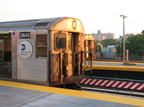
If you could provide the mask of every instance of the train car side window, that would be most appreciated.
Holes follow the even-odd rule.
[[[54,34],[55,42],[55,46],[54,46],[56,51],[62,49],[64,49],[62,50],[66,49],[66,34],[64,33],[56,33]]]
[[[37,57],[47,57],[47,34],[41,34],[37,35],[37,45],[36,43],[37,47]]]
[[[3,42],[0,38],[0,61],[2,58],[2,49],[3,51],[2,47],[3,49],[2,44]]]

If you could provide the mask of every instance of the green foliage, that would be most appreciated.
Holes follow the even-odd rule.
[[[104,48],[105,47],[109,45],[116,45],[117,43],[116,39],[106,39],[102,41],[100,41]]]
[[[144,37],[141,35],[139,34],[135,36],[131,36],[127,38],[126,45],[126,49],[128,49],[130,54],[131,53],[138,55],[144,55]]]
[[[116,49],[117,53],[122,53],[123,49],[123,42],[121,41],[119,41],[118,46],[117,44]]]
[[[144,29],[141,33],[142,36],[144,36]]]
[[[97,51],[100,53],[102,53],[102,47],[99,45],[97,45]]]
[[[125,48],[129,50],[129,54],[138,55],[139,56],[143,56],[144,54],[144,29],[141,34],[138,34],[133,36],[129,36],[126,40],[125,44]],[[118,44],[116,48],[117,52],[118,53],[122,53],[123,51],[123,41],[121,41],[120,40],[119,45]]]

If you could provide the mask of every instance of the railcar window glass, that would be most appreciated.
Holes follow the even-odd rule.
[[[2,59],[2,40],[0,40],[0,59]]]
[[[91,40],[88,40],[88,47],[91,47]]]
[[[56,33],[54,34],[55,40],[55,50],[58,50],[63,49],[63,51],[66,47],[66,34],[62,33]]]
[[[68,49],[72,49],[72,33],[69,33],[68,36]]]
[[[0,51],[2,51],[2,40],[0,38]]]
[[[37,57],[47,57],[47,35],[45,34],[41,35],[43,34],[39,35],[37,35]]]

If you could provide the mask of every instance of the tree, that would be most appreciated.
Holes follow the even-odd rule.
[[[144,29],[141,33],[144,37]]]
[[[144,30],[142,30],[141,35],[142,36],[144,37]]]
[[[102,47],[99,45],[97,45],[97,52],[102,53]]]
[[[119,42],[116,47],[117,54],[118,53],[122,53],[123,49],[123,41],[122,40],[120,41]]]
[[[117,43],[116,39],[106,39],[102,41],[101,40],[101,44],[105,47],[109,45],[116,45]]]
[[[144,55],[144,37],[141,35],[139,34],[135,36],[131,36],[127,38],[126,43],[126,49],[128,49],[130,54],[131,53],[138,55]]]
[[[130,36],[126,39],[125,46],[126,44],[125,48],[128,49],[130,54],[133,54],[141,56],[144,55],[144,36],[142,34],[138,34],[134,36]],[[117,47],[116,48],[116,49],[118,53],[122,53],[123,49],[123,41],[121,41]]]

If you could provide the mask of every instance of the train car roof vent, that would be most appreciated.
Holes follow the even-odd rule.
[[[38,22],[40,23],[36,23],[34,26],[34,28],[42,28],[46,27],[49,23],[50,22]]]

